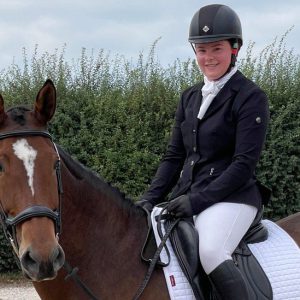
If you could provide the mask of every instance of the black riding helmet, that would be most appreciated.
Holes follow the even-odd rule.
[[[212,5],[208,5],[201,8],[195,13],[191,21],[189,32],[189,39],[188,39],[191,44],[206,43],[214,42],[224,40],[229,40],[233,48],[232,67],[235,63],[237,51],[243,44],[241,23],[239,18],[237,14],[229,7],[225,5],[215,4]]]

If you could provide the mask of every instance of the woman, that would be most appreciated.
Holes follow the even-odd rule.
[[[163,200],[174,186],[168,211],[179,217],[188,217],[195,216],[195,225],[199,233],[199,254],[202,265],[222,299],[249,299],[247,288],[242,275],[234,263],[231,255],[249,228],[262,204],[265,200],[260,193],[259,184],[255,178],[254,171],[264,143],[269,116],[267,97],[261,89],[237,70],[235,64],[238,52],[242,44],[242,31],[239,17],[232,9],[224,5],[209,5],[202,8],[193,16],[190,27],[189,40],[194,50],[198,64],[204,76],[204,83],[199,83],[184,91],[176,112],[175,123],[169,145],[150,187],[138,204],[149,209]]]

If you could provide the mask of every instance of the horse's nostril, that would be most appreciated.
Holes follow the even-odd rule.
[[[53,257],[52,259],[53,263],[53,267],[54,271],[58,271],[63,265],[65,261],[65,256],[64,252],[60,246],[58,246],[53,252]]]
[[[33,254],[32,251],[28,250],[25,252],[24,252],[21,258],[21,262],[22,268],[26,270],[30,270],[32,272],[38,272],[39,266],[39,264],[36,259],[35,259]]]

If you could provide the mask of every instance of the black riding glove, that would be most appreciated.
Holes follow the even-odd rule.
[[[194,215],[190,200],[188,196],[186,195],[182,195],[172,200],[168,205],[168,209],[167,207],[168,212],[169,212],[179,218],[190,217]]]
[[[137,206],[139,206],[145,209],[150,212],[153,210],[153,206],[154,206],[151,201],[144,199],[142,199],[135,202],[136,207]]]

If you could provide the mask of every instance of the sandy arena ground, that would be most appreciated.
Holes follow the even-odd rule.
[[[40,300],[40,298],[38,295],[30,282],[26,282],[20,281],[22,282],[14,283],[7,282],[5,283],[1,283],[0,281],[0,300]]]

